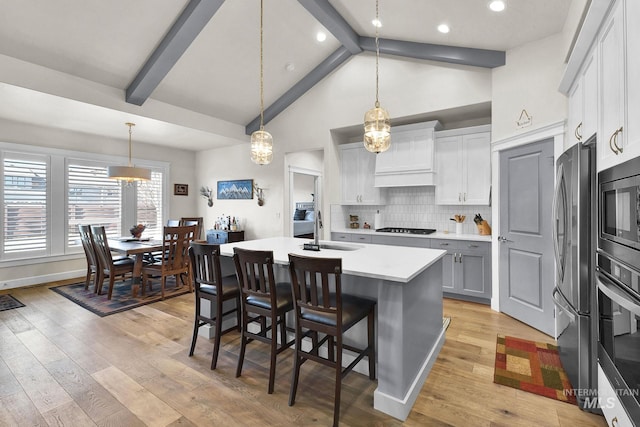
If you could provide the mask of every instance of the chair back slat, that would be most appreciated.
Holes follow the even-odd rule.
[[[100,268],[106,271],[108,271],[113,263],[112,257],[108,242],[108,238],[104,226],[91,226],[91,230],[93,239],[94,247],[96,251],[97,258]]]
[[[88,264],[97,268],[99,265],[96,250],[94,246],[92,233],[90,225],[78,225],[82,245],[87,259]]]
[[[163,234],[163,251],[164,255],[162,263],[162,268],[170,271],[184,268],[188,263],[188,250],[191,243],[194,240],[195,226],[181,226],[177,227],[164,227]]]
[[[189,251],[189,255],[194,277],[196,288],[199,288],[201,284],[216,286],[221,284],[222,277],[220,259],[220,246],[216,244],[203,244],[197,243],[190,246]]]
[[[340,327],[342,309],[341,284],[342,260],[338,258],[325,258],[309,257],[289,254],[289,266],[294,298],[294,308],[298,313],[301,308],[312,311],[335,314],[338,325]]]
[[[202,231],[203,217],[182,217],[179,222],[179,226],[197,226],[194,234],[194,240],[200,240],[201,238]]]
[[[275,286],[276,285],[273,270],[273,251],[259,251],[242,249],[234,247],[234,261],[236,264],[236,271],[243,296],[253,295],[263,297],[269,297],[273,306],[275,306],[276,299]]]

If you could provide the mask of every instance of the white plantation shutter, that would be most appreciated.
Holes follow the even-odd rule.
[[[137,192],[137,213],[136,224],[144,224],[146,227],[143,237],[150,237],[161,238],[164,224],[163,217],[163,172],[152,170],[150,181],[142,181],[138,183]]]
[[[116,237],[122,235],[121,226],[122,199],[121,195],[122,185],[117,181],[107,177],[107,166],[99,166],[88,164],[79,164],[82,162],[68,162],[67,169],[68,191],[67,197],[68,215],[68,247],[80,246],[78,226],[80,224],[105,226],[108,236]]]
[[[19,256],[42,254],[46,253],[48,231],[47,198],[48,158],[45,156],[5,153],[3,159],[3,240],[3,254],[10,256]]]

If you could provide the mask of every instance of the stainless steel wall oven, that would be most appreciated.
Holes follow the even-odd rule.
[[[597,256],[596,279],[598,294],[598,359],[602,368],[629,417],[633,420],[640,420],[640,158],[636,158],[598,173],[599,203],[598,252]]]

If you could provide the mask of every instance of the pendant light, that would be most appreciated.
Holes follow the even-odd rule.
[[[260,3],[260,126],[259,130],[253,132],[251,136],[251,159],[255,164],[263,165],[271,163],[273,155],[273,139],[271,134],[264,130],[264,112],[263,79],[263,0],[261,0]]]
[[[132,128],[136,124],[129,122],[124,124],[129,127],[129,149],[128,166],[109,166],[107,172],[109,178],[118,180],[129,184],[136,181],[149,180],[151,179],[151,171],[148,169],[132,166]]]
[[[385,109],[381,108],[378,97],[379,75],[379,41],[378,37],[379,19],[378,0],[376,0],[375,38],[376,52],[376,92],[375,107],[366,112],[364,118],[364,145],[367,150],[376,154],[385,151],[389,148],[391,140],[390,135],[391,127],[389,115]]]

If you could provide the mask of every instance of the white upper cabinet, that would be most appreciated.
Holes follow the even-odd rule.
[[[420,123],[392,127],[391,134],[391,146],[386,152],[380,153],[375,157],[375,187],[384,187],[434,185],[434,132],[440,126],[438,121]]]
[[[436,176],[435,203],[441,205],[490,205],[491,175],[490,126],[479,126],[471,128],[459,129],[448,131],[436,132],[435,153]]]
[[[585,142],[597,132],[598,92],[597,67],[597,61],[596,56],[593,52],[587,58],[583,67],[572,87],[569,93],[569,110],[567,124],[567,134],[565,140],[565,149],[579,142]]]
[[[385,203],[381,189],[374,187],[374,175],[376,160],[376,154],[367,151],[364,147],[362,143],[340,145],[341,162],[342,204],[353,205],[361,204],[366,205],[377,205]]]
[[[640,30],[637,23],[640,18],[640,3],[636,0],[617,0],[613,6],[603,26],[598,38],[600,105],[598,137],[598,170],[605,169],[640,155],[640,124],[638,120],[640,112],[640,84],[637,80],[640,72],[640,61],[638,57],[640,46]]]

